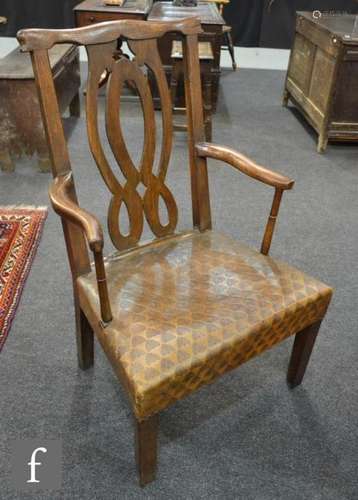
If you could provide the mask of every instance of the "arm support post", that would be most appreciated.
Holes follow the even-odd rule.
[[[269,217],[267,223],[261,247],[261,253],[267,256],[269,252],[275,227],[281,200],[283,192],[282,189],[276,188],[274,197]]]

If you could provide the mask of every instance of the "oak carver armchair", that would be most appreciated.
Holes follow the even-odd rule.
[[[203,142],[204,132],[197,37],[202,28],[196,19],[173,22],[116,21],[72,30],[24,30],[17,35],[23,50],[31,53],[51,156],[54,180],[49,191],[54,210],[61,216],[72,274],[77,327],[77,345],[80,368],[86,369],[93,365],[93,332],[98,339],[129,396],[134,412],[136,428],[136,454],[141,486],[154,479],[156,470],[158,413],[171,404],[292,335],[296,335],[288,371],[288,382],[293,387],[301,383],[320,325],[329,305],[332,289],[296,269],[268,256],[282,194],[293,187],[293,181],[256,164],[230,148]],[[48,59],[47,51],[56,43],[70,43],[86,46],[89,68],[86,101],[87,129],[90,149],[104,181],[112,195],[108,213],[108,231],[117,253],[103,258],[103,233],[98,219],[78,205],[70,162]],[[260,253],[222,234],[212,231],[206,158],[221,160],[241,172],[274,188],[274,197]],[[172,143],[172,115],[170,95],[157,48],[157,38],[170,31],[180,32],[183,41],[193,222],[194,230],[185,233],[175,234],[178,215],[176,202],[165,181]],[[145,126],[143,152],[139,166],[134,165],[126,147],[119,119],[121,89],[127,80],[136,87],[141,100]],[[98,83],[105,68],[110,72],[106,103],[106,131],[109,144],[126,181],[123,186],[111,168],[103,148],[97,121]],[[158,170],[154,174],[155,134],[154,110],[145,67],[150,68],[156,78],[162,103],[162,147]],[[116,40],[120,37],[126,39],[135,59],[118,57]],[[124,204],[128,212],[129,232],[125,235],[119,226],[119,213]],[[155,236],[152,242],[140,245],[144,218]],[[165,201],[168,222],[163,225],[159,212],[159,197]],[[137,189],[141,183],[145,186],[143,196]],[[90,262],[87,244],[93,255],[94,263]]]

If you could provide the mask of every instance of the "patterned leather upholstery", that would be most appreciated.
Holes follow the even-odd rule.
[[[170,238],[134,251],[127,255],[112,256],[105,262],[114,320],[106,327],[97,329],[99,339],[118,374],[123,380],[131,396],[137,418],[144,419],[223,374],[324,317],[332,294],[332,289],[288,265],[265,256],[226,236],[210,231],[201,234],[196,232]],[[99,308],[95,276],[93,272],[78,279],[84,302],[81,306],[90,319]]]

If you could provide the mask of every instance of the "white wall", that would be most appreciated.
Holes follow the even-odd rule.
[[[8,52],[14,49],[18,44],[16,39],[14,38],[0,37],[0,58],[5,56]]]
[[[272,69],[281,70],[287,70],[290,51],[291,50],[279,49],[255,48],[235,47],[235,56],[237,64],[242,68]],[[231,59],[228,51],[224,50],[221,55],[221,67],[231,67]]]
[[[247,68],[272,69],[284,70],[287,69],[289,55],[290,50],[277,49],[253,48],[235,47],[235,54],[237,62],[241,68]],[[10,51],[17,46],[17,42],[15,38],[0,37],[0,58],[5,56]],[[231,60],[228,51],[222,51],[222,67],[231,67]],[[81,54],[81,60],[86,60],[86,54],[82,49]]]

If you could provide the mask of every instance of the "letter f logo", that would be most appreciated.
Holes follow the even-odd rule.
[[[41,462],[36,462],[36,456],[37,452],[42,451],[40,452],[46,453],[47,449],[43,447],[39,447],[34,450],[31,456],[31,461],[27,464],[30,466],[31,470],[31,476],[27,483],[39,483],[40,481],[35,479],[37,478],[35,476],[36,472],[36,467],[37,465],[41,465]]]

